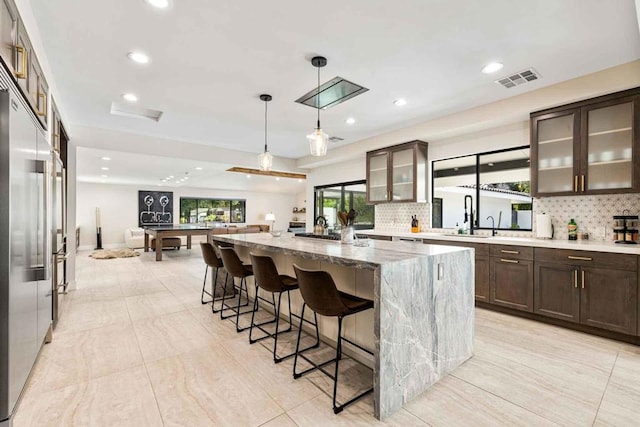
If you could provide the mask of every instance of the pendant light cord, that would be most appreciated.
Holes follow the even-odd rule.
[[[319,90],[320,84],[320,68],[318,65],[317,70],[318,70],[317,85],[317,105],[318,103],[317,110],[317,129],[320,129],[320,100],[319,96],[320,94]]]
[[[267,115],[268,101],[265,101],[265,140],[264,151],[265,153],[268,151],[267,146]]]

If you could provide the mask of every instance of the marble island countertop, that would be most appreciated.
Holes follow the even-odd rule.
[[[326,240],[302,237],[296,237],[291,233],[283,233],[280,237],[275,237],[268,233],[254,233],[256,234],[215,235],[213,239],[237,245],[268,250],[280,253],[314,259],[323,259],[336,264],[369,269],[375,269],[380,265],[420,258],[467,250],[461,247],[424,245],[420,243],[399,245],[394,242],[371,240],[366,241],[367,246],[360,246],[353,244],[343,244],[339,241]]]
[[[547,240],[532,238],[497,236],[494,237],[481,235],[464,235],[440,233],[428,232],[412,233],[381,229],[374,229],[370,230],[357,230],[358,235],[385,236],[437,240],[441,240],[455,244],[455,242],[462,242],[491,244],[512,245],[559,249],[617,253],[640,255],[640,244],[617,244],[612,241],[584,240],[577,241],[559,240]]]

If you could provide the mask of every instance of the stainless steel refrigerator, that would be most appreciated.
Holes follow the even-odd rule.
[[[9,425],[37,356],[45,340],[50,339],[52,314],[51,247],[50,193],[51,181],[51,151],[42,127],[4,70],[0,65],[0,426]]]

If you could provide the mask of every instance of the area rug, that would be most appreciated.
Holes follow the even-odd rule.
[[[136,257],[141,255],[134,250],[129,248],[123,248],[119,249],[106,250],[100,250],[96,251],[88,256],[97,259],[108,259],[123,258]]]

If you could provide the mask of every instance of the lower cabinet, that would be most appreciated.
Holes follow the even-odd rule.
[[[536,249],[535,256],[534,309],[535,313],[593,327],[630,335],[638,335],[638,283],[637,256],[629,255],[546,249]]]
[[[586,325],[632,335],[637,335],[637,315],[638,293],[637,272],[600,268],[582,267],[580,282],[580,322]]]
[[[490,302],[494,304],[515,309],[529,312],[533,312],[533,261],[529,260],[495,257],[490,257]]]
[[[488,256],[476,256],[475,261],[475,299],[479,301],[489,302],[490,298],[490,262]]]
[[[534,281],[534,311],[535,313],[572,322],[579,322],[580,312],[580,293],[578,287],[578,271],[575,266],[562,264],[542,262],[536,262],[535,266]]]

